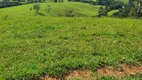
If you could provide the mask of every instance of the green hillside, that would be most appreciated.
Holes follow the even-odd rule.
[[[116,18],[110,17],[114,12],[118,12],[118,10],[113,10],[108,13],[108,16],[98,17],[92,17],[98,14],[99,5],[95,6],[89,4],[83,3],[75,2],[53,3],[40,3],[41,7],[38,15],[35,15],[35,11],[33,9],[29,9],[35,4],[29,4],[18,6],[6,8],[1,8],[0,11],[0,80],[141,80],[142,76],[142,24],[141,26],[142,21],[141,19],[127,18]],[[91,71],[90,78],[86,78],[80,79],[80,74],[75,72],[79,77],[75,75],[75,78],[71,79],[65,79],[73,71],[81,71],[84,70]],[[69,17],[65,16],[66,11],[73,10],[72,14],[76,17]],[[48,13],[47,9],[49,4],[51,7],[50,13]],[[70,78],[74,77],[72,73]],[[40,79],[44,77],[46,79]],[[47,76],[51,79],[46,78]],[[81,73],[87,75],[89,74]]]
[[[65,3],[40,3],[41,7],[40,13],[44,15],[45,16],[52,16],[57,17],[55,16],[60,16],[64,15],[66,10],[74,10],[73,14],[77,16],[93,16],[97,15],[99,6],[95,6],[88,4],[76,2],[67,2]],[[0,15],[3,16],[7,15],[12,16],[35,16],[35,14],[34,10],[30,11],[30,8],[33,7],[34,4],[29,4],[25,5],[13,7],[8,8],[0,9]],[[48,6],[49,4],[51,7],[51,12],[49,13],[47,12]]]
[[[116,0],[118,1],[122,1],[126,3],[130,0]]]

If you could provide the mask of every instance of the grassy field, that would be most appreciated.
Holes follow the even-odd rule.
[[[60,16],[64,16],[66,10],[74,10],[73,14],[76,16],[91,16],[89,17],[94,16],[96,16],[98,13],[99,6],[95,6],[88,4],[76,2],[67,2],[63,3],[40,3],[41,7],[41,10],[39,11],[42,15],[40,16],[46,16],[51,17],[49,16],[55,17]],[[16,17],[21,16],[35,16],[35,12],[33,9],[31,12],[30,8],[33,7],[34,4],[29,4],[27,5],[19,6],[1,9],[0,10],[0,15],[3,16],[7,15],[12,16],[18,16]],[[51,7],[51,10],[49,14],[47,10],[48,9],[48,5],[52,6]]]
[[[4,21],[0,20],[0,43],[0,72],[0,76],[3,79],[20,79],[24,77],[29,78],[41,75],[43,72],[47,72],[49,75],[56,76],[60,76],[63,74],[75,69],[87,69],[94,70],[100,66],[106,66],[108,65],[117,67],[121,62],[126,63],[141,65],[141,62],[139,62],[142,56],[142,26],[140,25],[142,22],[141,20],[129,19],[124,19],[102,18],[98,19],[90,18],[61,18],[31,17],[19,17],[11,19]]]
[[[0,68],[0,80],[33,80],[39,79],[39,77],[45,74],[51,76],[62,78],[64,74],[74,70],[88,70],[93,71],[94,76],[97,74],[96,69],[105,66],[112,66],[118,70],[121,64],[130,64],[140,66],[142,65],[142,20],[134,19],[128,19],[106,18],[93,18],[90,16],[96,15],[97,6],[92,6],[88,4],[78,3],[64,3],[60,4],[50,3],[53,9],[50,15],[46,13],[45,9],[46,9],[47,4],[44,3],[40,6],[42,7],[40,12],[46,14],[46,16],[35,16],[33,11],[28,10],[33,4],[15,7],[0,9]],[[58,11],[64,12],[64,8],[70,8],[81,14],[86,15],[86,17],[64,17],[58,16]],[[122,78],[122,80],[140,80],[142,77],[141,73],[134,76],[127,76]],[[100,80],[118,80],[118,78],[112,77],[107,77],[100,74],[93,79]],[[79,9],[77,6],[84,7]],[[73,80],[78,80],[77,78]]]
[[[116,0],[118,1],[122,1],[126,3],[128,3],[129,0]]]
[[[120,11],[118,10],[113,10],[109,12],[108,11],[108,16],[111,16],[115,13]]]

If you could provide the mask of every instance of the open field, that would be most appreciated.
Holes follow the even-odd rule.
[[[70,2],[68,3],[41,3],[41,8],[40,12],[42,15],[35,16],[35,12],[29,9],[34,5],[32,4],[25,5],[13,7],[0,9],[0,80],[40,80],[38,79],[47,80],[52,80],[50,79],[59,80],[105,80],[142,80],[142,24],[141,26],[142,21],[141,19],[117,18],[101,17],[103,18],[95,18],[91,17],[97,15],[99,6],[95,6],[83,3],[78,3]],[[74,10],[75,17],[65,17],[64,14],[66,9]],[[49,4],[52,8],[50,13],[47,13],[47,7]],[[109,13],[110,16],[116,10]],[[49,76],[49,78],[45,78]]]
[[[141,20],[129,19],[102,18],[67,18],[41,17],[37,16],[33,17],[28,17],[20,17],[10,18],[4,21],[0,20],[0,43],[0,77],[3,79],[20,79],[24,78],[27,79],[32,78],[36,78],[44,73],[52,76],[61,77],[63,74],[73,70],[82,69],[96,70],[98,67],[105,66],[113,66],[118,68],[121,63],[131,64],[138,65],[142,65],[141,61],[142,57],[142,26],[140,25],[142,22]]]
[[[90,17],[92,16],[96,16],[98,13],[99,6],[95,6],[88,4],[76,2],[67,2],[63,3],[40,3],[41,7],[41,10],[39,11],[42,15],[41,16],[55,17],[59,16],[58,17],[64,16],[66,10],[74,10],[73,14],[76,16],[86,16]],[[0,15],[3,16],[7,15],[12,16],[35,16],[35,12],[34,10],[30,10],[31,6],[32,8],[34,4],[27,4],[29,5],[25,5],[13,7],[0,9]],[[49,14],[48,11],[48,5],[52,6],[51,7],[51,10]]]

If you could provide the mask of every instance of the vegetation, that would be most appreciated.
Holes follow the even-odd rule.
[[[20,5],[22,4],[19,2],[0,2],[0,8],[8,7]]]
[[[128,3],[124,3],[123,1],[107,0],[97,0],[97,4],[106,6],[106,7],[104,10],[101,6],[100,8],[98,14],[99,12],[98,16],[107,16],[108,12],[114,10],[118,9],[119,11],[113,14],[112,16],[113,16],[117,17],[115,16],[120,17],[142,17],[142,13],[141,9],[142,5],[142,1],[140,2],[136,0],[129,0]],[[139,4],[136,4],[137,3]]]
[[[97,67],[109,65],[112,66],[117,66],[121,63],[137,64],[141,65],[141,62],[137,62],[141,59],[142,48],[141,43],[142,40],[141,35],[142,31],[141,20],[130,19],[126,19],[120,20],[122,19],[104,18],[97,19],[89,18],[54,18],[38,17],[26,17],[12,18],[8,20],[4,21],[0,20],[0,28],[1,32],[0,41],[0,69],[1,71],[0,76],[4,79],[20,79],[24,78],[25,79],[36,78],[44,73],[44,72],[52,76],[61,76],[63,74],[75,69],[88,69],[95,70]]]
[[[87,2],[82,0],[78,2],[67,2],[63,3],[63,0],[55,0],[52,2],[60,2],[58,3],[44,3],[47,1],[41,0],[28,0],[23,2],[27,5],[22,5],[8,8],[4,8],[0,9],[0,80],[39,80],[41,76],[50,76],[65,80],[64,79],[64,76],[70,72],[74,70],[89,70],[93,72],[94,79],[99,80],[120,80],[118,79],[127,80],[141,80],[142,74],[140,73],[125,76],[121,78],[118,78],[114,76],[105,76],[101,74],[96,71],[98,68],[102,68],[107,66],[111,66],[118,70],[123,71],[120,66],[123,64],[128,64],[142,67],[142,22],[140,13],[136,14],[137,6],[136,1],[128,1],[128,3],[118,0],[103,0],[89,1],[89,5],[85,3]],[[0,6],[6,3],[11,3],[11,1],[0,2]],[[18,1],[13,1],[15,2],[21,3],[24,1],[22,0]],[[136,16],[140,19],[130,18]],[[90,2],[94,2],[96,4],[91,4]],[[122,16],[123,19],[117,18]],[[111,16],[117,17],[116,19]],[[32,4],[26,4],[28,3],[34,3]],[[74,80],[78,80],[76,77]],[[79,3],[81,2],[86,2],[84,3]],[[128,18],[124,18],[125,17],[130,17]],[[43,3],[36,3],[41,2]]]
[[[77,18],[78,16],[85,17],[89,17],[96,16],[98,14],[98,10],[100,6],[95,6],[83,3],[75,2],[68,2],[64,3],[40,3],[40,13],[42,13],[43,15],[42,14],[41,16],[54,17],[60,17],[65,16],[66,9],[67,10],[74,10],[72,14],[76,16]],[[18,7],[4,8],[0,9],[0,15],[2,16],[9,15],[10,17],[17,16],[17,17],[22,16],[35,16],[35,11],[32,9],[34,4],[26,4],[28,5],[16,6]],[[50,13],[48,13],[49,6],[50,4]],[[19,13],[14,13],[17,12]],[[39,16],[41,15],[39,14]],[[80,8],[81,7],[83,8]]]
[[[40,4],[36,4],[34,5],[33,6],[34,11],[35,9],[35,11],[36,16],[39,12],[40,8]]]

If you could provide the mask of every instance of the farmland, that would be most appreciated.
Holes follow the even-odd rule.
[[[83,76],[83,71],[87,70],[89,75],[91,71],[91,77],[87,78],[81,78],[81,80],[140,80],[142,77],[142,45],[142,24],[141,26],[142,21],[141,19],[121,18],[101,17],[103,18],[91,17],[97,15],[98,10],[99,6],[93,6],[88,4],[82,3],[73,2],[69,3],[41,3],[41,8],[40,13],[45,14],[36,16],[34,11],[30,11],[30,7],[34,6],[31,4],[13,7],[0,9],[0,80],[39,80],[39,78],[47,75],[52,77],[56,79],[66,79],[65,76],[73,71],[82,73]],[[130,70],[135,70],[128,74],[121,76],[103,75],[99,69],[111,66],[116,70],[121,71],[122,65],[130,65],[136,67]],[[66,17],[58,14],[64,14],[64,9],[73,9],[75,17]],[[46,12],[47,5],[51,5],[52,10],[51,10],[50,14]],[[70,80],[78,80],[78,78],[74,78]],[[138,70],[134,69],[138,68]],[[124,69],[122,72],[126,70]]]

